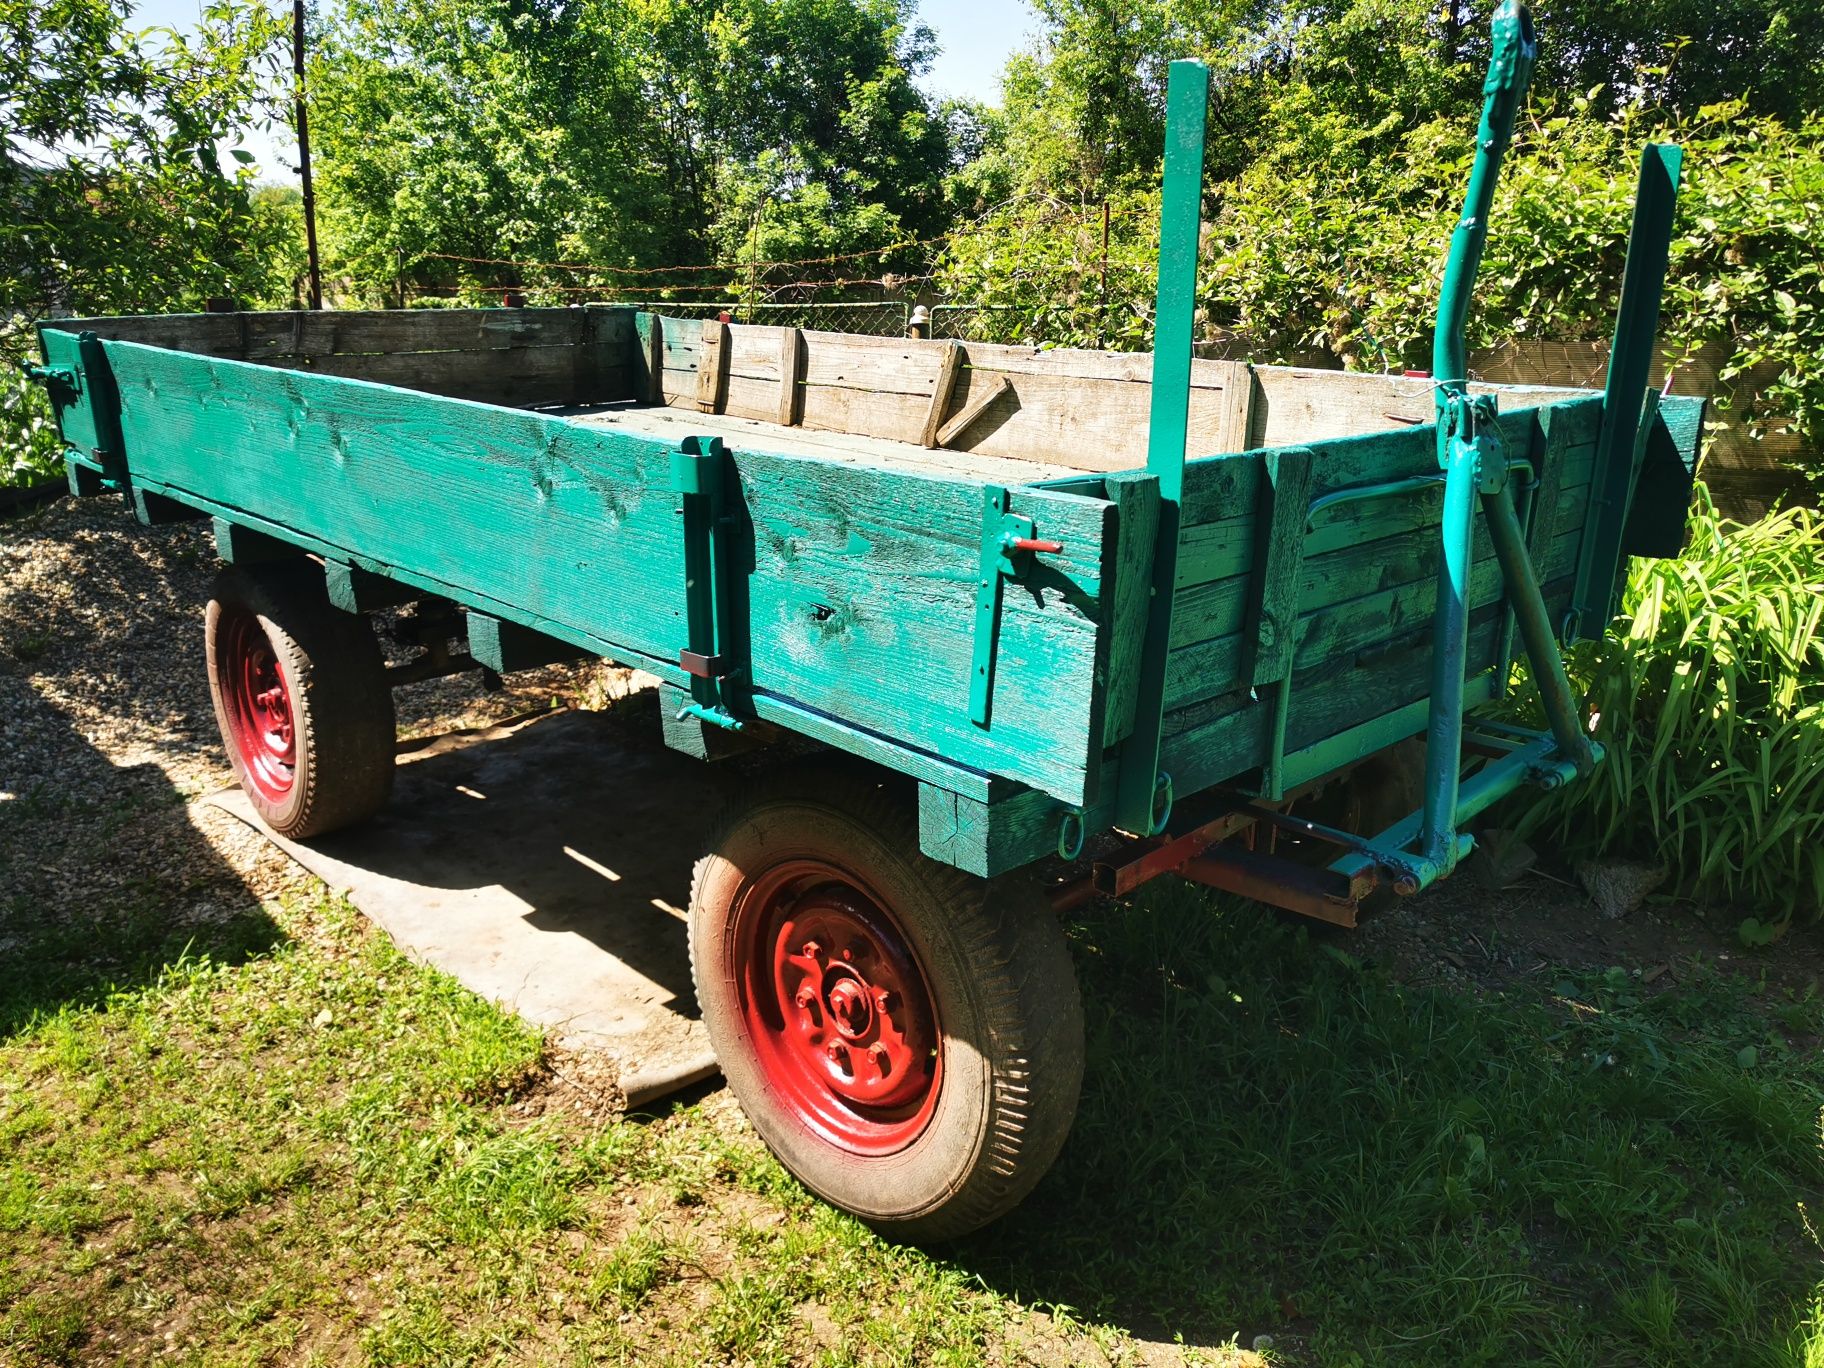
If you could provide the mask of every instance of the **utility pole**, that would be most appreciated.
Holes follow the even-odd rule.
[[[295,128],[299,149],[299,164],[308,261],[308,303],[312,310],[322,310],[322,293],[306,102],[305,71],[305,0],[293,0],[293,50],[295,79],[294,96]]]

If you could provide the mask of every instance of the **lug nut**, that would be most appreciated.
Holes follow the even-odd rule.
[[[869,1055],[880,1077],[884,1079],[888,1074],[891,1062],[889,1053],[884,1044],[877,1042],[870,1048]]]
[[[806,958],[813,959],[819,959],[822,954],[822,946],[814,940],[808,940],[801,948],[801,955]]]
[[[840,1042],[832,1041],[827,1048],[828,1058],[845,1074],[852,1072],[852,1066],[847,1050]]]

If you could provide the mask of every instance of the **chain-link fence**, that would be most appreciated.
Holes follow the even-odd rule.
[[[908,333],[913,305],[902,299],[836,302],[747,302],[735,300],[681,302],[633,297],[616,297],[611,302],[678,318],[724,318],[733,322],[881,336],[904,336]]]

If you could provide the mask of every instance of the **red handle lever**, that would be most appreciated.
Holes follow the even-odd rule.
[[[1006,544],[1008,551],[1058,553],[1064,549],[1060,542],[1030,538],[1012,538]]]

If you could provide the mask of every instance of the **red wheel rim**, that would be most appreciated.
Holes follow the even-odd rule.
[[[228,717],[231,743],[239,759],[245,784],[271,803],[283,802],[295,784],[295,740],[292,707],[287,683],[266,633],[254,613],[238,608],[224,610],[218,624],[216,667]]]
[[[925,1128],[935,1108],[941,1079],[940,1032],[922,967],[892,915],[845,873],[817,860],[797,860],[778,866],[744,888],[735,910],[730,937],[740,1010],[748,1038],[769,1081],[809,1131],[857,1155],[883,1155],[906,1147]]]

